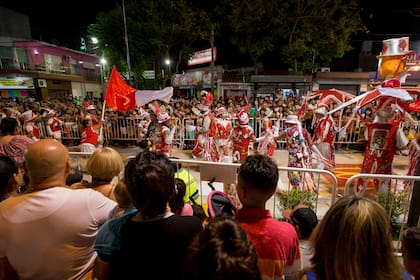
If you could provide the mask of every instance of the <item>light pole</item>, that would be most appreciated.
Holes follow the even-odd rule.
[[[165,58],[165,62],[164,60],[166,67],[167,65],[167,74],[169,78],[170,76],[170,66],[171,62],[169,58],[167,58],[166,60]]]
[[[124,23],[125,37],[126,52],[128,71],[128,81],[129,85],[132,85],[131,80],[131,68],[130,57],[128,40],[127,23],[125,8],[125,0],[122,0],[122,7]]]

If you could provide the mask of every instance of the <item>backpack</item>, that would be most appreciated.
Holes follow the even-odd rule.
[[[214,218],[218,216],[234,216],[236,212],[236,208],[230,198],[227,194],[221,191],[215,190],[214,190],[209,193],[207,200],[208,204],[208,214],[209,218]]]

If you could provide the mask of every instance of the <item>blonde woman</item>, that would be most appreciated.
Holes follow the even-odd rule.
[[[105,196],[111,199],[116,200],[114,192],[115,184],[112,183],[113,179],[117,176],[124,170],[124,166],[123,160],[120,154],[115,149],[108,147],[104,147],[100,148],[97,148],[90,156],[87,161],[86,165],[86,169],[87,173],[91,176],[91,181],[88,185],[80,183],[75,184],[70,187],[73,188],[84,188],[89,187],[94,189],[100,192]]]
[[[314,248],[314,254],[311,260],[313,265],[300,280],[335,280],[339,279],[354,280],[383,280],[410,279],[403,267],[393,252],[391,229],[387,213],[383,207],[375,201],[368,198],[355,195],[348,195],[338,200],[327,212],[313,232],[311,238]]]

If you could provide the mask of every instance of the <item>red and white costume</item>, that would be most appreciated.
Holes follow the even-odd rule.
[[[96,131],[90,126],[88,126],[82,131],[80,144],[80,148],[81,152],[84,152],[91,153],[95,150],[98,145],[98,135]]]
[[[299,120],[297,115],[289,115],[285,121],[286,129],[279,134],[278,139],[285,139],[288,151],[288,167],[305,168],[312,168],[312,153],[311,148],[312,142],[308,131],[304,128]],[[313,174],[294,171],[288,172],[289,183],[293,188],[301,190],[312,190],[316,191],[316,187],[313,181]]]
[[[57,116],[57,112],[54,110],[50,110],[48,113],[47,128],[48,134],[54,139],[61,141],[62,135],[62,130],[61,132],[63,121],[58,118]]]
[[[404,149],[408,144],[408,140],[399,126],[401,119],[398,121],[390,121],[393,117],[393,112],[390,103],[391,99],[383,96],[376,106],[377,111],[373,123],[366,123],[367,127],[367,141],[363,159],[361,173],[382,174],[392,174],[392,165],[394,156],[397,149]],[[374,179],[374,185],[377,190],[388,191],[390,184],[390,180],[382,180]],[[358,180],[356,192],[364,192],[365,184],[364,180]],[[361,117],[364,122],[365,120]]]
[[[153,141],[153,149],[154,151],[163,153],[169,157],[172,156],[173,139],[175,134],[176,126],[170,127],[168,121],[172,119],[172,118],[168,113],[161,110],[159,104],[154,100],[149,106],[156,116],[156,119],[158,124],[152,136]]]
[[[263,124],[263,129],[261,137],[257,138],[258,145],[257,149],[258,153],[266,155],[272,157],[276,148],[275,132],[275,128],[273,126],[271,122],[268,118],[265,118]]]
[[[24,126],[23,124],[25,134],[30,138],[35,141],[38,141],[40,138],[40,134],[39,129],[35,122],[39,115],[34,113],[33,112],[32,110],[28,110],[22,114],[22,116],[24,120]]]
[[[313,139],[312,140],[315,145],[318,149],[325,160],[327,160],[329,166],[335,167],[335,149],[334,145],[335,141],[335,133],[334,122],[331,115],[327,114],[328,108],[327,104],[319,103],[317,108],[314,112],[316,116]],[[318,160],[317,169],[326,169],[327,166],[324,161]]]
[[[232,161],[230,153],[232,141],[231,140],[232,128],[232,124],[230,119],[228,119],[228,113],[226,109],[227,108],[221,107],[215,110],[215,114],[217,118],[216,121],[218,133],[218,140],[219,146],[222,150],[222,156],[221,161],[224,162],[230,162]]]
[[[218,143],[218,139],[217,124],[216,119],[210,111],[210,107],[212,103],[213,97],[211,93],[202,90],[202,95],[201,102],[198,107],[202,112],[203,123],[202,126],[197,126],[197,132],[198,132],[195,143],[192,153],[193,158],[207,161],[211,161],[216,162],[220,161],[220,155]]]
[[[232,134],[233,152],[233,162],[240,162],[244,161],[249,154],[249,147],[251,140],[254,141],[256,140],[253,128],[249,125],[248,106],[246,106],[237,114],[237,118],[239,125],[235,126]]]

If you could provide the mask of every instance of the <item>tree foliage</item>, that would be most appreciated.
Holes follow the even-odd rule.
[[[352,49],[350,42],[351,36],[365,30],[360,17],[360,11],[356,0],[287,0],[288,5],[282,12],[285,19],[283,29],[283,38],[288,42],[281,47],[282,57],[287,64],[290,65],[295,73],[313,73],[317,67],[323,64],[329,64],[333,58],[341,58],[344,54]]]
[[[131,66],[138,87],[145,86],[149,87],[141,77],[144,70],[154,70],[157,83],[152,86],[158,88],[168,83],[167,67],[164,63],[165,58],[171,60],[171,72],[180,72],[186,64],[191,54],[197,50],[210,47],[213,39],[212,30],[219,44],[229,44],[241,53],[249,56],[256,71],[264,66],[264,59],[276,60],[280,63],[285,63],[296,73],[312,73],[317,67],[330,63],[332,59],[341,57],[352,48],[350,43],[352,36],[364,30],[356,0],[217,0],[213,1],[183,0],[126,0],[126,16]],[[97,37],[104,54],[111,63],[122,69],[127,69],[124,27],[122,9],[117,9],[109,12],[98,14],[95,24],[89,26],[89,33]]]

